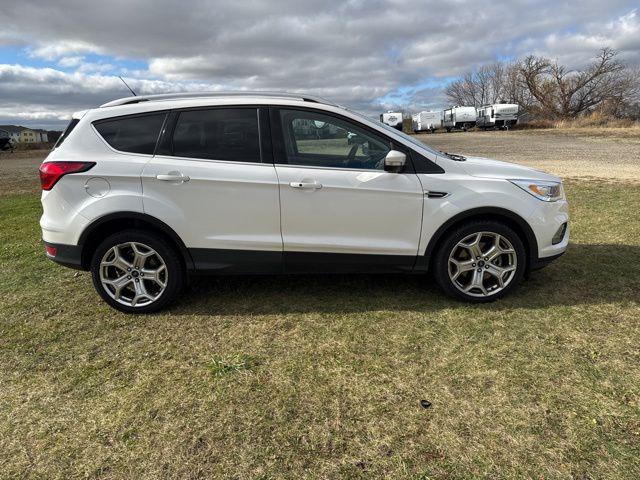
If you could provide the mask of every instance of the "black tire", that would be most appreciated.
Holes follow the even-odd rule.
[[[129,229],[114,234],[108,237],[98,246],[93,254],[91,262],[91,270],[94,287],[100,296],[113,308],[126,313],[149,313],[158,311],[174,301],[177,295],[183,288],[186,275],[179,254],[172,244],[160,235],[145,230]],[[100,278],[100,264],[105,254],[116,245],[124,244],[130,242],[134,242],[142,244],[154,250],[166,267],[166,285],[157,298],[145,304],[136,306],[128,305],[119,302],[108,293]],[[136,277],[136,281],[143,280]]]
[[[509,294],[521,281],[525,273],[527,260],[525,248],[521,238],[508,226],[498,221],[484,220],[470,222],[447,233],[440,243],[433,260],[433,274],[437,283],[448,296],[471,303],[481,303],[492,302]],[[508,283],[500,290],[485,296],[476,296],[468,294],[456,287],[449,274],[449,257],[453,250],[463,239],[477,232],[490,232],[501,235],[511,243],[517,260],[515,272]]]

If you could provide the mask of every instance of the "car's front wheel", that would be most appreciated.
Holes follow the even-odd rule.
[[[147,313],[159,310],[174,300],[184,282],[184,271],[177,252],[169,243],[162,238],[143,230],[126,230],[107,237],[96,249],[92,258],[91,269],[94,286],[103,299],[112,307],[127,313]]]
[[[513,230],[503,223],[492,221],[475,221],[449,232],[444,239],[436,253],[434,265],[434,273],[437,282],[446,293],[455,298],[476,303],[492,301],[505,296],[522,280],[526,266],[526,258],[525,249],[521,239]]]

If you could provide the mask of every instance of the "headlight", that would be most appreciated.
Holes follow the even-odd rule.
[[[510,182],[542,201],[551,202],[561,200],[564,196],[562,185],[562,183],[556,182],[550,182],[534,180],[510,180]]]

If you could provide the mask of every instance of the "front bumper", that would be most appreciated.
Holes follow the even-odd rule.
[[[557,202],[544,202],[538,201],[538,206],[528,220],[536,238],[538,248],[537,257],[537,261],[542,264],[548,263],[559,256],[566,251],[569,243],[570,231],[568,203],[564,199]],[[559,241],[557,237],[558,232],[566,223],[564,234]]]
[[[529,269],[531,271],[539,270],[545,267],[564,254],[566,250],[560,253],[549,257],[539,258],[533,261]]]

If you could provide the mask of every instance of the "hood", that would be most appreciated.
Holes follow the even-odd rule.
[[[522,166],[517,164],[489,159],[480,157],[466,157],[466,160],[460,164],[467,173],[472,176],[486,178],[509,179],[525,179],[561,182],[561,178],[529,167]]]

